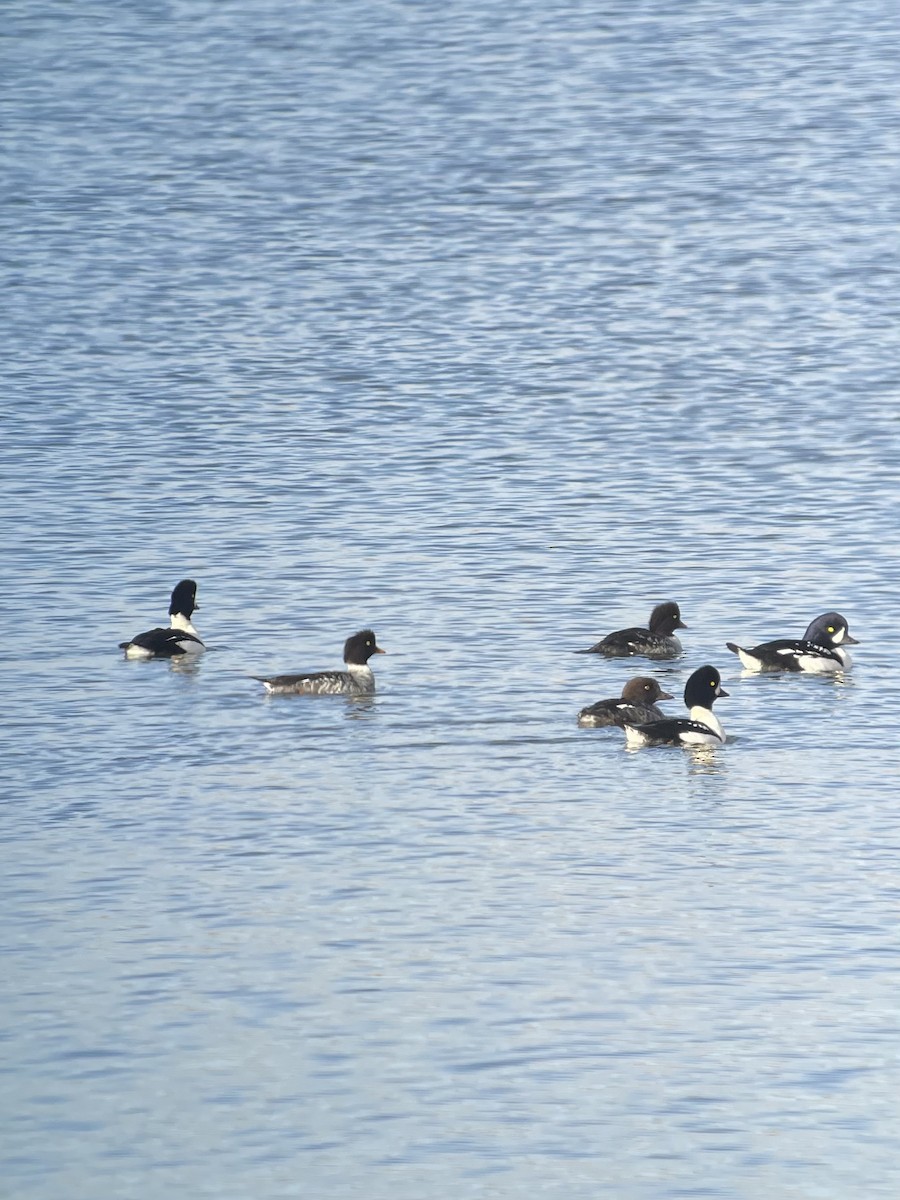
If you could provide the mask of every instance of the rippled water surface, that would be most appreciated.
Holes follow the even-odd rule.
[[[0,1191],[19,1200],[332,1197],[382,1200],[898,1197],[900,908],[896,651],[900,445],[900,27],[887,0],[550,2],[246,0],[11,2],[4,11],[2,253],[5,262],[2,475],[3,726]],[[577,709],[618,691],[637,665],[572,654],[670,596],[682,604],[684,656],[654,671],[676,700],[696,665],[716,663],[731,696],[716,706],[731,740],[716,752],[625,751],[620,732],[577,728]],[[859,642],[852,672],[837,679],[744,676],[723,643],[796,635],[827,608],[844,611]],[[344,638],[370,624],[385,648],[374,699],[265,699],[252,674],[339,665]],[[117,643],[164,620],[170,588],[185,575],[199,580],[198,626],[210,649],[195,666],[125,662]]]

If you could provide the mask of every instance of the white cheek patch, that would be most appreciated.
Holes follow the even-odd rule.
[[[839,644],[843,641],[847,631],[844,627],[839,627],[832,636],[832,640],[835,644]]]

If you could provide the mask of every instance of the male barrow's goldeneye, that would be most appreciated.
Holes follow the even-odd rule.
[[[594,727],[624,726],[626,720],[634,725],[665,719],[665,713],[655,704],[657,700],[672,699],[672,695],[662,690],[658,682],[651,677],[635,677],[625,684],[620,698],[602,700],[582,709],[578,715],[578,725]]]
[[[266,677],[252,677],[263,683],[267,693],[274,695],[315,694],[362,696],[375,693],[375,678],[367,662],[372,655],[387,653],[377,646],[375,633],[367,628],[353,635],[345,642],[343,656],[348,671],[328,671],[305,674],[288,674]]]
[[[652,611],[647,629],[635,627],[613,632],[586,650],[576,651],[576,653],[595,653],[610,657],[644,656],[653,659],[664,659],[676,657],[682,652],[681,642],[674,635],[674,630],[688,628],[682,621],[678,603],[669,601],[657,605]]]
[[[840,614],[832,611],[815,618],[810,624],[801,640],[782,639],[760,644],[748,650],[730,642],[725,643],[728,649],[738,655],[744,668],[756,672],[788,671],[793,672],[828,673],[847,669],[853,664],[850,656],[843,646],[859,644],[849,633],[847,620]]]
[[[625,722],[626,744],[631,747],[663,745],[695,746],[716,746],[725,742],[725,732],[712,710],[715,699],[729,695],[722,689],[719,670],[707,664],[695,671],[687,681],[684,693],[684,701],[690,712],[689,718],[667,719],[636,725]]]
[[[193,580],[186,579],[179,582],[173,590],[169,608],[170,628],[158,627],[137,635],[129,641],[118,644],[128,659],[175,658],[196,654],[204,650],[204,645],[191,622],[191,615],[200,607],[196,602],[197,583]]]

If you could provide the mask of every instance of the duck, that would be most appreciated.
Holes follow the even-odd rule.
[[[713,712],[713,702],[729,695],[722,687],[720,673],[714,666],[705,665],[693,672],[686,682],[683,701],[689,710],[689,718],[666,719],[640,724],[625,723],[626,745],[633,748],[644,746],[668,745],[689,746],[718,746],[725,742],[726,736],[720,722]]]
[[[748,650],[732,642],[726,642],[726,647],[739,657],[744,668],[749,671],[760,672],[782,671],[816,673],[830,673],[848,669],[852,664],[852,659],[845,646],[859,644],[858,640],[850,635],[847,621],[839,612],[831,611],[817,617],[810,623],[801,639],[779,639],[760,644]]]
[[[590,727],[624,726],[626,719],[635,725],[665,719],[665,713],[656,705],[657,700],[673,699],[672,694],[663,691],[657,680],[650,677],[635,677],[626,682],[619,698],[602,700],[584,708],[578,713],[578,725]]]
[[[665,659],[675,657],[682,653],[682,645],[673,632],[677,629],[686,629],[687,625],[682,621],[678,604],[672,601],[656,604],[650,616],[648,628],[634,627],[611,633],[589,648],[575,653],[593,653],[611,657],[643,656],[653,659]]]
[[[191,621],[192,613],[200,607],[196,601],[197,583],[191,579],[183,579],[173,588],[169,607],[170,627],[158,627],[137,635],[128,641],[118,644],[128,659],[143,660],[157,658],[174,659],[199,653],[206,649]]]
[[[264,677],[251,677],[262,683],[269,695],[307,694],[365,696],[375,693],[375,677],[367,661],[374,655],[387,653],[377,645],[375,633],[370,629],[364,629],[350,636],[344,644],[343,658],[347,671],[339,670],[300,674],[286,674]]]

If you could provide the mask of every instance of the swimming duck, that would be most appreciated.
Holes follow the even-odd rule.
[[[579,725],[593,727],[624,726],[626,720],[635,725],[665,719],[665,713],[655,704],[657,700],[672,699],[672,694],[663,691],[656,679],[648,677],[635,677],[626,682],[619,698],[602,700],[582,709],[577,716]]]
[[[137,635],[129,641],[120,643],[118,647],[125,651],[125,657],[131,659],[177,658],[198,653],[206,649],[191,621],[191,616],[199,607],[196,601],[197,584],[194,580],[184,579],[178,583],[172,592],[169,608],[170,624],[168,628],[158,627]]]
[[[690,713],[689,718],[666,719],[635,725],[625,722],[626,744],[631,747],[663,745],[691,746],[695,745],[716,746],[725,743],[725,732],[711,709],[715,700],[729,695],[721,686],[721,676],[715,667],[707,665],[698,669],[688,678],[684,693],[684,701]]]
[[[682,652],[682,646],[673,630],[688,628],[681,618],[678,603],[670,601],[656,605],[651,614],[648,628],[634,627],[611,633],[591,647],[575,653],[595,653],[610,657],[642,656],[654,659],[674,658]]]
[[[859,644],[849,633],[847,620],[840,614],[832,611],[815,618],[809,625],[802,639],[780,639],[758,645],[749,650],[730,642],[726,643],[727,648],[738,656],[745,670],[758,672],[790,671],[795,672],[828,673],[848,669],[853,661],[844,646]]]
[[[345,695],[356,696],[369,695],[375,692],[375,678],[367,662],[372,655],[387,653],[377,646],[375,633],[369,628],[350,636],[345,642],[343,656],[347,671],[327,671],[303,674],[288,674],[266,677],[252,676],[263,684],[268,694],[276,695],[309,694]]]

